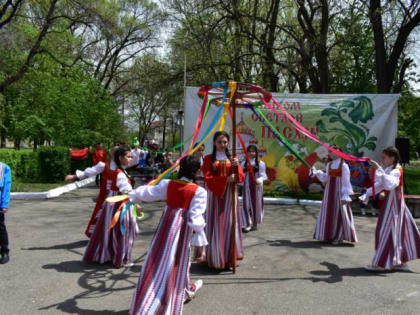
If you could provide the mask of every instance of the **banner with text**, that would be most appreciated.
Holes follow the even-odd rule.
[[[341,150],[359,157],[365,156],[379,160],[381,149],[394,144],[397,133],[397,101],[401,95],[395,94],[347,94],[343,95],[323,94],[287,94],[273,93],[273,97],[299,122],[325,143],[338,145]],[[260,122],[250,109],[237,109],[237,132],[240,133],[246,145],[255,144],[258,148],[261,159],[266,163],[269,180],[265,189],[281,192],[286,191],[300,192],[308,189],[312,191],[321,191],[321,186],[316,180],[308,181],[309,169],[292,155],[274,136],[269,129]],[[324,168],[328,153],[325,148],[307,138],[295,129],[291,123],[283,116],[276,116],[270,109],[261,107],[264,113],[277,130],[292,143],[310,165],[314,165],[318,168]],[[184,139],[190,136],[194,129],[202,101],[197,95],[198,87],[187,87],[185,105]],[[353,185],[360,187],[369,182],[367,176],[367,166],[360,163],[350,163]],[[212,105],[204,122],[200,132],[205,130],[217,110],[216,106]],[[205,149],[206,155],[212,152],[212,137],[210,137]],[[243,153],[239,140],[237,140],[238,156],[242,159]],[[227,120],[224,129],[230,133],[232,128],[231,121]]]

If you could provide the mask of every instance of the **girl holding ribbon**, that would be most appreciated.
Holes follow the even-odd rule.
[[[198,158],[194,156],[187,156],[181,160],[178,179],[172,180],[163,179],[157,186],[141,186],[128,194],[131,202],[142,201],[150,202],[161,200],[166,200],[166,206],[147,253],[147,257],[143,266],[132,301],[130,311],[131,315],[176,314],[181,314],[184,302],[191,300],[202,285],[202,280],[191,281],[189,272],[190,266],[190,249],[192,245],[201,248],[207,245],[204,216],[207,204],[207,191],[193,182],[200,171],[200,163]],[[203,256],[205,251],[201,250]]]
[[[251,231],[257,230],[257,224],[261,224],[264,216],[263,185],[264,180],[267,180],[266,169],[265,163],[258,158],[258,148],[254,145],[250,145],[246,148],[250,159],[250,164],[245,160],[242,165],[245,172],[245,178],[243,186],[243,205],[241,209],[241,221],[244,233]],[[252,167],[253,172],[250,171]]]
[[[121,201],[114,204],[104,202],[100,211],[92,234],[82,259],[87,262],[95,262],[104,263],[108,261],[112,261],[115,267],[119,268],[123,266],[132,266],[131,254],[135,237],[138,232],[138,227],[136,222],[136,218],[130,208],[125,207]],[[120,146],[114,154],[115,170],[108,173],[107,197],[128,193],[132,190],[131,179],[125,170],[131,164],[132,158],[132,152],[128,146]]]
[[[213,150],[212,154],[205,156],[202,168],[205,183],[208,190],[208,198],[206,216],[206,233],[209,243],[206,253],[208,267],[216,269],[224,269],[232,267],[231,256],[231,238],[233,233],[235,237],[235,241],[236,255],[237,259],[243,259],[244,254],[240,221],[237,215],[235,224],[232,221],[232,204],[234,201],[236,214],[238,215],[239,204],[238,195],[232,196],[233,185],[244,181],[244,172],[236,157],[232,158],[228,149],[229,141],[229,134],[224,131],[218,131],[214,134],[213,141]],[[237,230],[232,230],[234,225]],[[237,168],[237,172],[234,172],[234,168]]]
[[[330,242],[336,245],[340,244],[344,241],[353,242],[357,242],[357,238],[351,206],[351,200],[350,196],[353,192],[352,186],[350,180],[350,171],[348,165],[340,158],[333,153],[329,151],[329,157],[332,161],[327,164],[325,173],[312,167],[311,171],[322,183],[326,184],[320,210],[317,221],[314,237],[316,240]],[[333,146],[334,149],[338,148]]]
[[[106,198],[108,195],[109,188],[112,182],[112,178],[115,177],[114,171],[116,172],[117,167],[114,161],[114,154],[118,148],[118,146],[115,146],[110,149],[109,154],[109,161],[105,163],[101,161],[91,167],[86,168],[84,171],[76,170],[76,174],[72,175],[67,175],[64,180],[70,182],[74,181],[81,180],[101,174],[100,188],[95,207],[88,224],[85,230],[85,235],[90,238],[95,228],[95,225],[99,216],[99,212],[102,208]],[[137,148],[131,150],[132,158],[128,167],[132,167],[138,163],[140,156],[145,152]]]
[[[371,265],[367,266],[366,269],[372,271],[401,270],[409,270],[406,262],[420,258],[420,234],[416,224],[408,208],[405,203],[403,188],[403,170],[399,163],[399,151],[394,147],[387,147],[382,152],[382,160],[383,168],[375,161],[370,161],[372,167],[376,170],[375,177],[375,191],[379,193],[378,198],[383,200],[377,223],[375,235],[375,251]],[[372,188],[369,188],[364,195],[358,197],[361,201],[367,204],[372,193]]]

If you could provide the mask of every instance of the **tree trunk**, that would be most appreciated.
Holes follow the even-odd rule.
[[[162,145],[162,149],[165,150],[166,140],[166,125],[167,119],[165,115],[163,122],[163,134]]]
[[[398,64],[405,49],[408,38],[413,29],[420,25],[420,10],[417,9],[417,12],[405,12],[403,18],[401,25],[395,25],[395,27],[398,31],[394,43],[390,45],[390,52],[388,55],[386,48],[386,40],[383,28],[381,0],[370,0],[369,7],[369,17],[374,35],[376,71],[377,91],[379,93],[391,93],[397,73]],[[393,91],[397,91],[401,89],[403,80],[401,79],[401,75],[405,75],[405,71],[408,65],[404,66],[405,60],[402,66],[402,72],[399,73],[398,81]]]
[[[5,148],[6,146],[6,130],[5,128],[1,128],[0,144],[1,149],[2,148]]]
[[[20,150],[20,144],[21,140],[19,139],[15,139],[14,142],[14,147],[16,150]]]

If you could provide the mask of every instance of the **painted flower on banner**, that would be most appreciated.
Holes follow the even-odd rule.
[[[365,96],[359,96],[357,97],[339,102],[331,103],[329,107],[323,110],[321,114],[324,117],[317,121],[316,125],[320,128],[323,140],[339,146],[343,150],[358,157],[365,155],[364,148],[373,152],[376,148],[377,137],[373,136],[369,136],[369,130],[365,124],[374,117],[371,100]]]

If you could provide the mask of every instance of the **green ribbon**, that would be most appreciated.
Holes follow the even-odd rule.
[[[271,123],[264,114],[260,108],[257,107],[253,109],[260,115],[260,116],[264,121],[266,124],[277,137],[281,139],[281,141],[291,153],[292,153],[303,163],[309,168],[311,168],[311,167],[308,163],[296,150],[291,144]]]

